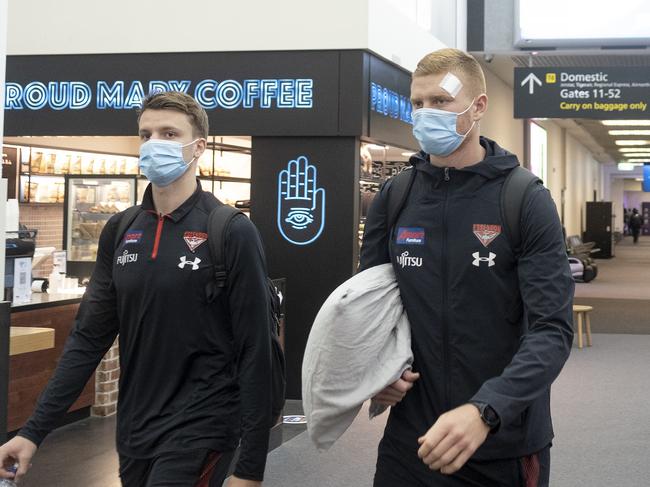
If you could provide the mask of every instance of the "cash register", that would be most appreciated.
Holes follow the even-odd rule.
[[[15,258],[33,258],[35,250],[35,238],[38,230],[23,230],[7,232],[7,236],[5,246],[5,269],[4,292],[4,301],[12,301],[13,297]],[[31,286],[31,275],[26,277],[29,281]]]

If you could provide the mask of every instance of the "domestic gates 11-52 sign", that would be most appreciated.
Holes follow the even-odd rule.
[[[603,119],[650,119],[650,67],[594,67],[588,68],[538,67],[536,68],[515,68],[514,91],[515,95],[514,112],[515,118],[580,118]]]

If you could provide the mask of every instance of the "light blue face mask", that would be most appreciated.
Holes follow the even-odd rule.
[[[444,157],[454,152],[473,128],[475,121],[465,134],[458,134],[457,129],[456,130],[458,117],[468,111],[475,104],[473,99],[472,103],[463,111],[459,113],[446,111],[432,108],[422,108],[418,109],[413,112],[413,133],[423,151],[431,155]]]
[[[155,139],[151,139],[141,145],[140,150],[139,166],[143,174],[153,184],[160,187],[165,187],[180,178],[187,170],[194,160],[194,158],[187,164],[183,157],[183,148],[195,143],[198,139],[184,145],[179,142]]]

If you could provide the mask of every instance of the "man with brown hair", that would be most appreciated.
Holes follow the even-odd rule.
[[[373,202],[367,218],[361,254],[361,270],[392,261],[411,326],[414,369],[376,396],[375,401],[392,406],[378,455],[374,487],[465,486],[541,487],[548,486],[552,432],[549,401],[551,384],[559,374],[569,354],[573,336],[571,325],[573,285],[558,215],[548,191],[540,184],[531,185],[522,201],[518,235],[510,235],[502,210],[502,188],[507,177],[519,164],[515,156],[479,134],[479,124],[488,107],[484,75],[479,64],[471,56],[452,48],[431,53],[422,59],[412,77],[413,133],[423,150],[411,158],[411,168],[385,184]],[[413,176],[403,205],[390,229],[391,191],[401,187],[394,180]]]
[[[264,253],[258,232],[248,218],[238,214],[225,231],[225,261],[228,272],[227,288],[219,294],[215,293],[215,273],[207,242],[207,216],[219,203],[212,194],[203,191],[195,176],[197,161],[205,150],[209,121],[203,108],[187,94],[166,91],[146,97],[139,115],[140,170],[150,180],[140,210],[120,236],[122,212],[109,220],[100,237],[96,267],[81,304],[75,324],[57,368],[28,422],[14,438],[0,448],[0,461],[6,466],[18,462],[17,479],[24,475],[38,446],[74,401],[119,333],[121,371],[116,438],[122,484],[128,487],[179,486],[192,487],[212,477],[211,486],[221,486],[241,438],[241,452],[228,487],[261,487],[265,464],[271,418],[271,358],[269,306]],[[13,476],[3,470],[0,477]]]

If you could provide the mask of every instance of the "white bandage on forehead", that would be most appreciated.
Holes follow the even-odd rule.
[[[448,72],[441,81],[439,85],[442,89],[449,93],[454,99],[462,89],[463,85],[459,78],[450,72]]]

